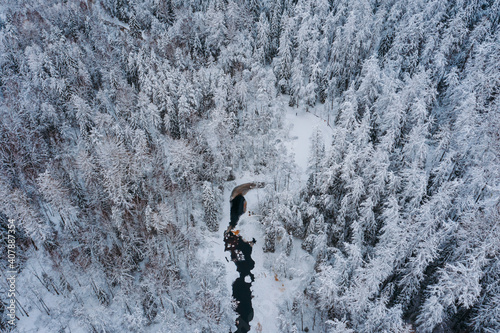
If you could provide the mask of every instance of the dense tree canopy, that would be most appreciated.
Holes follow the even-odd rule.
[[[496,0],[453,1],[283,0],[96,1],[4,0],[0,6],[0,230],[2,240],[8,217],[19,221],[20,270],[26,272],[26,283],[42,283],[50,294],[65,296],[58,314],[50,316],[51,328],[65,330],[71,318],[78,318],[87,331],[144,331],[144,327],[167,332],[221,332],[231,325],[231,295],[223,283],[224,267],[215,260],[199,261],[201,233],[219,230],[223,187],[239,173],[264,175],[271,181],[261,206],[265,251],[282,253],[283,267],[296,264],[289,257],[294,237],[316,258],[315,269],[308,272],[309,287],[280,312],[283,332],[299,332],[305,328],[296,323],[298,304],[315,305],[309,316],[322,319],[317,332],[458,331],[496,332],[500,330],[500,208],[500,104],[500,2]],[[285,135],[283,97],[290,107],[317,108],[332,126],[332,145],[324,147],[325,133],[315,130],[311,143],[307,182],[301,189],[289,185],[300,178],[289,164],[291,159],[279,137]],[[27,312],[43,303],[35,287],[26,288],[22,299],[34,299]],[[5,314],[0,319],[0,329],[8,329]],[[39,258],[38,263],[25,266],[27,258]]]

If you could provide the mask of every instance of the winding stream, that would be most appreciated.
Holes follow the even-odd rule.
[[[255,265],[255,261],[251,258],[252,248],[255,243],[255,239],[248,241],[244,240],[235,228],[240,217],[246,210],[246,201],[244,196],[250,189],[263,186],[263,184],[255,183],[247,183],[236,187],[233,189],[230,200],[231,208],[231,219],[228,227],[224,234],[225,251],[231,252],[231,260],[235,263],[237,271],[241,274],[233,283],[232,288],[232,293],[237,305],[235,309],[238,315],[236,322],[237,329],[234,333],[247,333],[250,329],[250,321],[254,318],[254,313],[252,305],[252,296],[251,287],[255,277],[251,271]]]

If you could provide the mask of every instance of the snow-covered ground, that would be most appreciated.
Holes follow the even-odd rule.
[[[311,142],[310,141],[312,134],[317,127],[321,132],[325,141],[325,147],[330,146],[332,139],[332,129],[329,125],[327,120],[315,115],[315,111],[306,112],[303,108],[288,108],[285,117],[286,126],[290,126],[289,139],[285,144],[288,150],[294,154],[295,162],[299,169],[302,175],[301,180],[304,183],[307,179],[307,168]]]
[[[264,242],[264,230],[260,220],[259,204],[263,194],[260,189],[253,189],[245,197],[247,201],[247,213],[241,216],[236,228],[245,240],[257,239],[257,243],[253,248],[252,257],[255,262],[254,274],[256,279],[252,286],[254,318],[250,323],[252,332],[274,333],[279,331],[279,304],[286,299],[292,300],[295,293],[302,292],[308,280],[304,272],[311,272],[314,261],[313,257],[300,248],[300,240],[294,240],[293,249],[291,253],[292,261],[297,264],[289,271],[287,277],[281,276],[273,268],[279,259],[281,253],[264,253],[262,246]],[[331,142],[331,130],[326,121],[302,109],[288,108],[285,117],[285,125],[291,128],[287,139],[282,137],[289,152],[293,152],[298,171],[302,174],[301,181],[305,182],[307,178],[307,169],[310,147],[310,139],[316,127],[320,129],[325,140],[325,146],[329,146]],[[233,281],[239,276],[234,263],[230,261],[230,252],[224,252],[223,231],[228,227],[230,212],[229,198],[233,186],[252,181],[265,181],[265,179],[256,178],[246,173],[227,186],[224,195],[223,218],[220,224],[220,229],[218,233],[211,233],[208,251],[203,255],[212,256],[216,260],[224,263],[227,272],[226,281],[228,290],[231,294]],[[249,212],[255,213],[249,216]],[[236,312],[233,317],[236,319]]]

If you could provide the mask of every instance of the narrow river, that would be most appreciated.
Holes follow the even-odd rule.
[[[250,329],[250,321],[254,318],[254,313],[252,305],[252,296],[251,287],[255,277],[251,271],[254,267],[255,263],[251,257],[252,248],[256,241],[253,238],[250,242],[243,239],[243,238],[235,228],[241,215],[246,211],[246,201],[243,195],[253,188],[263,186],[260,184],[248,183],[235,187],[232,193],[230,201],[231,207],[231,220],[227,229],[224,234],[225,251],[229,251],[231,255],[231,260],[235,263],[236,268],[240,275],[233,283],[232,287],[233,297],[237,304],[235,310],[238,315],[236,322],[237,329],[234,333],[247,333]]]

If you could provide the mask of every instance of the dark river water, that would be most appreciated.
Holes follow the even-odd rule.
[[[236,333],[247,333],[250,329],[250,321],[254,318],[254,313],[251,300],[252,296],[251,287],[254,280],[254,276],[251,271],[254,267],[255,263],[251,257],[252,248],[255,243],[255,238],[251,241],[245,241],[235,229],[240,216],[246,211],[246,200],[241,194],[234,197],[231,201],[231,220],[227,229],[224,234],[225,251],[231,252],[231,260],[235,263],[237,271],[241,274],[233,283],[232,288],[232,293],[233,297],[236,302],[236,306],[235,310],[238,315],[236,322]]]

